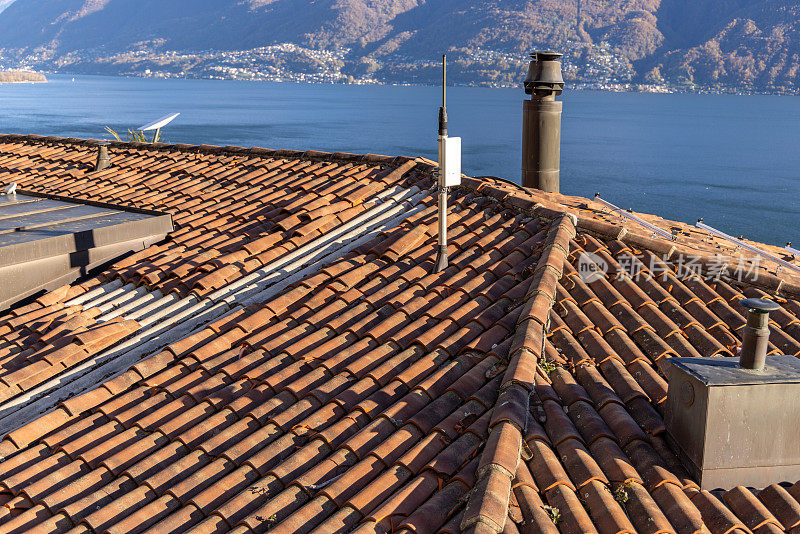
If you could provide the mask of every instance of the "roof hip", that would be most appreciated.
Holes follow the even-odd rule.
[[[501,384],[498,399],[492,411],[490,423],[490,435],[483,452],[478,467],[475,488],[486,488],[484,492],[473,491],[470,495],[461,525],[463,532],[474,532],[487,526],[497,533],[502,532],[505,526],[512,486],[520,459],[523,441],[530,415],[530,399],[535,383],[539,359],[543,356],[546,334],[549,324],[548,318],[555,300],[556,287],[562,275],[564,263],[569,252],[570,242],[575,236],[574,217],[562,212],[560,217],[553,221],[540,258],[533,273],[531,282],[513,338],[509,355],[509,363]]]

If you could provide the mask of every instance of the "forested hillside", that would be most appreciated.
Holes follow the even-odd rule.
[[[524,76],[526,53],[541,46],[566,51],[565,63],[568,79],[619,82],[664,82],[778,90],[797,90],[800,55],[800,1],[772,0],[396,0],[17,0],[0,14],[0,52],[3,60],[67,72],[119,73],[151,70],[198,76],[225,70],[213,67],[212,58],[226,56],[234,71],[241,66],[229,59],[232,53],[280,45],[284,48],[242,55],[240,63],[264,61],[266,72],[297,72],[326,69],[341,76],[370,77],[384,81],[432,81],[435,76],[434,60],[441,51],[449,51],[454,61],[453,73],[458,82],[511,83]]]

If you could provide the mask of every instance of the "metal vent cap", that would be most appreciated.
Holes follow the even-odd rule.
[[[528,94],[544,95],[551,94],[560,95],[565,84],[562,73],[561,64],[558,60],[563,54],[551,51],[539,51],[531,55],[532,60],[529,65],[528,75],[524,83],[525,91]]]

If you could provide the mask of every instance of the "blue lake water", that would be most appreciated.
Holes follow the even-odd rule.
[[[596,191],[616,205],[691,223],[702,217],[707,223],[729,233],[781,245],[789,241],[800,242],[800,98],[775,96],[726,96],[623,94],[566,90],[564,98],[561,192],[592,197]],[[440,92],[432,87],[309,85],[200,80],[154,80],[130,78],[52,76],[49,84],[0,85],[0,128],[2,132],[98,138],[106,137],[105,124],[124,131],[176,110],[183,114],[164,132],[168,142],[174,142],[427,156],[436,159],[436,117]],[[455,87],[449,91],[450,134],[463,137],[465,173],[476,176],[494,175],[520,182],[522,90]]]

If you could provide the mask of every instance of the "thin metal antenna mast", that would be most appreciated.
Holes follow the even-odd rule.
[[[439,131],[439,136],[447,136],[447,123],[446,94],[447,72],[447,55],[442,55],[442,107],[440,108]]]
[[[447,70],[446,55],[442,55],[442,106],[439,111],[439,174],[438,193],[439,215],[439,239],[437,257],[435,267],[435,272],[438,273],[446,269],[448,265],[447,246],[447,202],[448,188],[445,182],[445,167],[446,152],[445,148],[448,135],[447,128],[446,89],[446,80]]]

